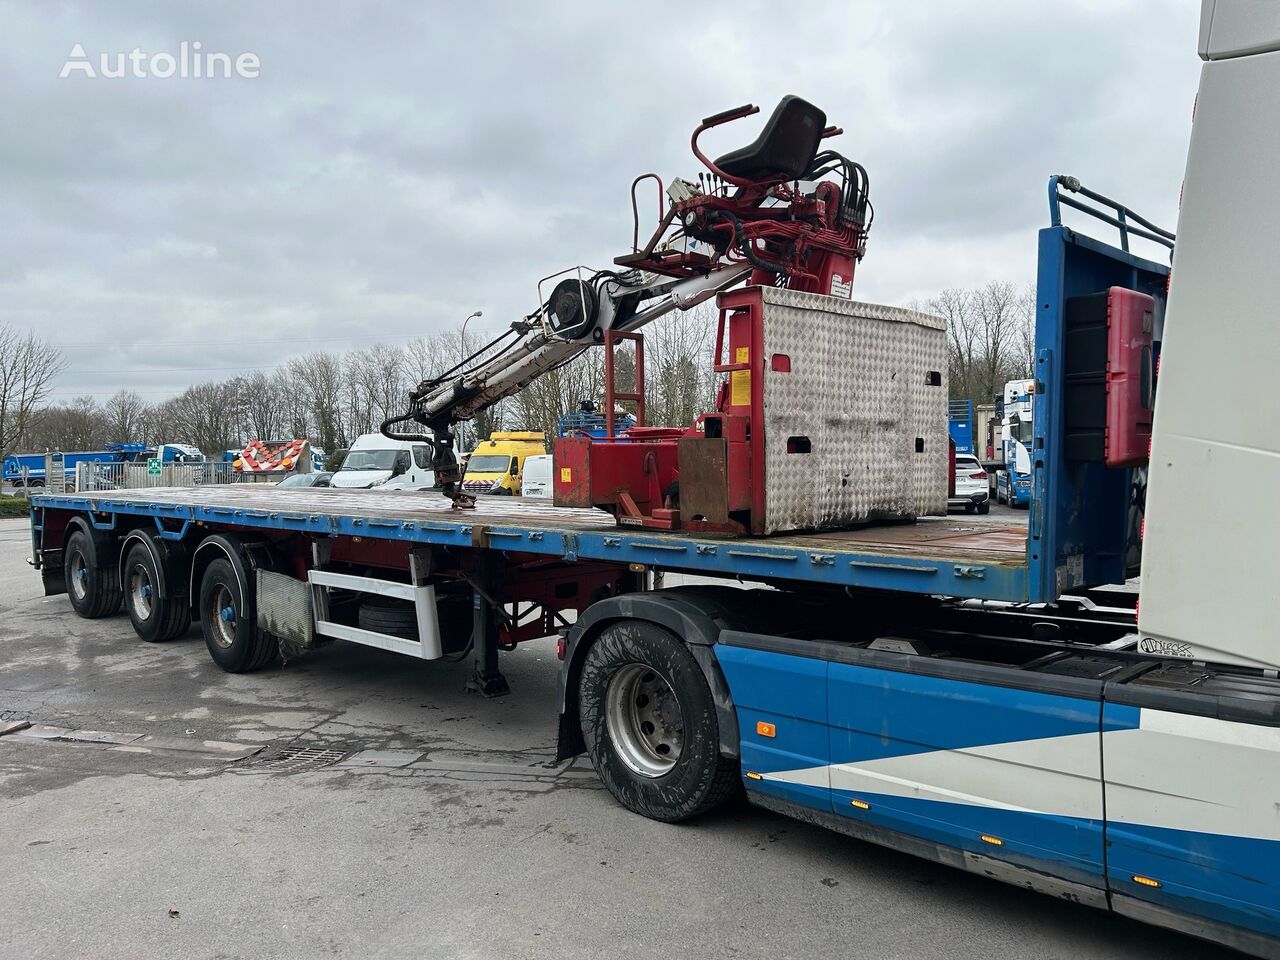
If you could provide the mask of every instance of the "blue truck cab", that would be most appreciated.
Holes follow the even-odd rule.
[[[35,487],[44,487],[46,470],[45,466],[46,454],[33,454],[11,454],[4,458],[1,472],[5,483],[18,487],[28,486]]]
[[[996,493],[997,501],[1003,501],[1016,508],[1029,507],[1032,497],[1032,478],[1031,455],[1034,433],[1035,381],[1030,378],[1006,382],[1002,392],[1002,405],[1003,413],[1000,432],[1001,449],[999,458],[1003,468],[997,472]]]

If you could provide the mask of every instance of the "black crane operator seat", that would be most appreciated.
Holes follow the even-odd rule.
[[[761,181],[781,178],[789,180],[800,178],[810,166],[816,154],[826,123],[825,112],[798,96],[786,95],[778,104],[757,139],[747,146],[728,152],[715,160],[715,165],[729,176],[752,181]]]

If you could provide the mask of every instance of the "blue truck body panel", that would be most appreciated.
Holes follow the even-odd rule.
[[[1280,937],[1280,828],[1268,806],[1272,796],[1257,797],[1257,764],[1273,761],[1280,728],[1106,702],[1103,683],[1065,681],[1062,693],[1045,689],[1015,667],[989,682],[919,674],[919,657],[901,654],[899,669],[860,664],[844,645],[794,642],[795,654],[778,651],[778,638],[726,633],[714,649],[738,712],[744,788],[759,802],[778,800],[849,821],[852,833],[896,845],[892,838],[905,838],[953,864],[960,857],[995,859],[1025,873],[1026,884],[1043,890],[1045,877],[1097,895],[1088,901],[1105,907],[1109,895],[1151,904],[1186,920],[1172,925],[1203,934],[1205,921],[1269,938]],[[1176,826],[1189,816],[1218,831]]]
[[[971,455],[975,453],[974,433],[974,405],[972,400],[951,400],[948,404],[948,428],[951,440],[954,441],[956,453]]]
[[[7,481],[21,480],[24,475],[32,479],[43,479],[45,472],[45,454],[11,454],[4,458],[2,468],[3,479]]]

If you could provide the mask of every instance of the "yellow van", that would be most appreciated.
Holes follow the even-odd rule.
[[[523,467],[527,457],[546,455],[545,434],[540,431],[497,431],[489,439],[480,443],[469,455],[462,488],[469,494],[488,493],[502,495],[518,495],[521,491]]]

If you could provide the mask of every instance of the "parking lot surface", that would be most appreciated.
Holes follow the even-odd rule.
[[[209,660],[198,627],[171,644],[139,642],[123,615],[99,621],[78,620],[63,597],[42,598],[39,577],[28,568],[29,540],[25,521],[2,521],[0,536],[0,730],[28,721],[32,726],[0,737],[0,958],[618,957],[1103,958],[1208,958],[1236,956],[1187,938],[899,854],[738,804],[690,824],[670,827],[629,814],[600,788],[586,761],[554,764],[556,663],[551,641],[529,643],[502,661],[514,692],[489,702],[462,693],[466,664],[428,664],[342,642],[257,674],[226,675]]]

